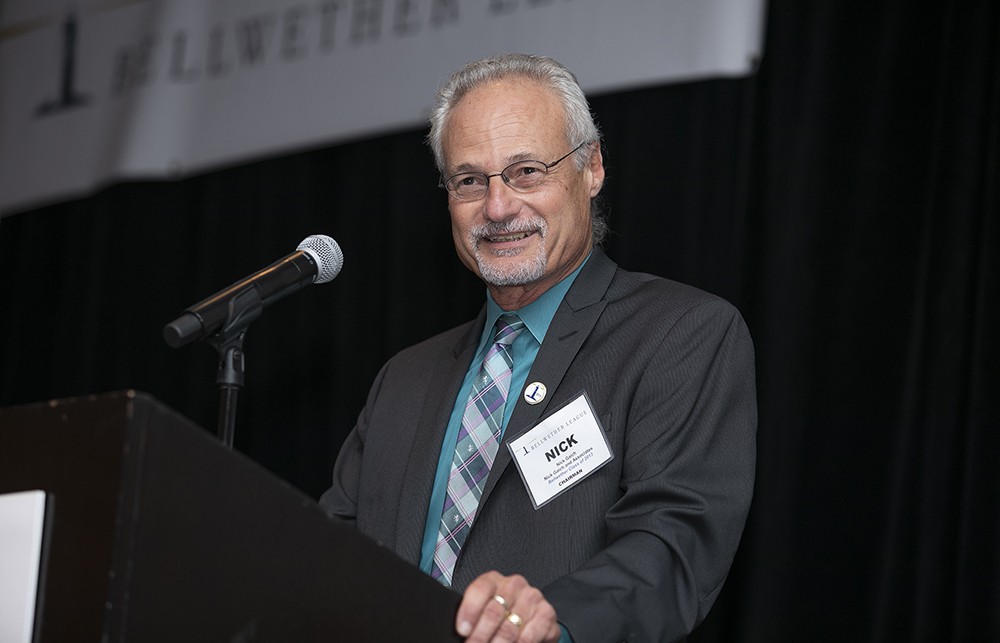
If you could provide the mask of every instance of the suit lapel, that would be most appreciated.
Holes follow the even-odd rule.
[[[618,267],[599,248],[595,248],[592,255],[561,303],[552,321],[526,380],[526,385],[539,380],[549,391],[544,400],[536,405],[529,405],[521,399],[521,391],[511,392],[511,401],[516,404],[480,500],[480,508],[487,501],[493,489],[511,461],[508,443],[541,419],[575,357],[597,322],[607,303],[604,296]]]
[[[442,441],[459,389],[467,371],[482,330],[485,314],[484,308],[467,331],[451,350],[450,359],[436,360],[434,364],[429,364],[427,374],[431,387],[419,412],[412,450],[408,458],[403,480],[396,530],[396,552],[405,559],[415,564],[419,562],[429,502],[436,470],[442,447]]]

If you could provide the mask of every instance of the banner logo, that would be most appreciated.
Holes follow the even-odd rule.
[[[85,106],[89,100],[88,96],[77,91],[75,84],[78,29],[78,20],[76,14],[71,11],[64,22],[62,29],[62,41],[60,77],[58,97],[53,100],[46,100],[37,107],[36,117],[43,117],[53,115],[67,110]]]

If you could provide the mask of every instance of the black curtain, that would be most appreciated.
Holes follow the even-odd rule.
[[[732,300],[745,314],[757,345],[760,412],[758,477],[753,510],[730,580],[696,641],[1000,641],[1000,286],[998,282],[1000,154],[1000,5],[994,2],[938,3],[773,0],[769,6],[766,53],[755,76],[649,88],[593,97],[592,105],[605,133],[612,235],[606,249],[620,264],[689,282]],[[235,447],[313,496],[325,489],[334,458],[380,364],[396,350],[471,317],[481,305],[484,289],[455,259],[444,199],[420,129],[225,169],[181,181],[120,184],[80,200],[8,216],[0,224],[0,406],[126,388],[147,390],[213,431],[217,406],[214,351],[202,345],[172,351],[160,340],[161,327],[184,307],[289,252],[309,233],[330,233],[345,250],[342,276],[270,308],[251,328],[247,342],[247,383],[240,400]]]

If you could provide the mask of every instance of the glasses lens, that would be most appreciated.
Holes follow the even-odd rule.
[[[446,186],[449,191],[457,197],[461,199],[473,199],[478,198],[486,192],[487,188],[487,180],[484,174],[472,173],[466,173],[453,176],[448,182]]]
[[[513,164],[504,170],[503,175],[507,182],[516,189],[529,189],[535,187],[544,179],[548,168],[542,163],[538,161],[524,161]]]

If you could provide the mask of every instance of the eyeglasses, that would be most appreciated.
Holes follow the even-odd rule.
[[[537,187],[543,182],[549,171],[562,161],[576,152],[589,142],[584,142],[565,155],[548,164],[534,160],[524,160],[513,163],[498,173],[488,174],[477,172],[464,172],[456,174],[438,184],[443,187],[456,199],[462,201],[475,201],[485,196],[488,191],[489,181],[492,177],[500,176],[506,184],[516,191],[521,192],[527,192]]]

